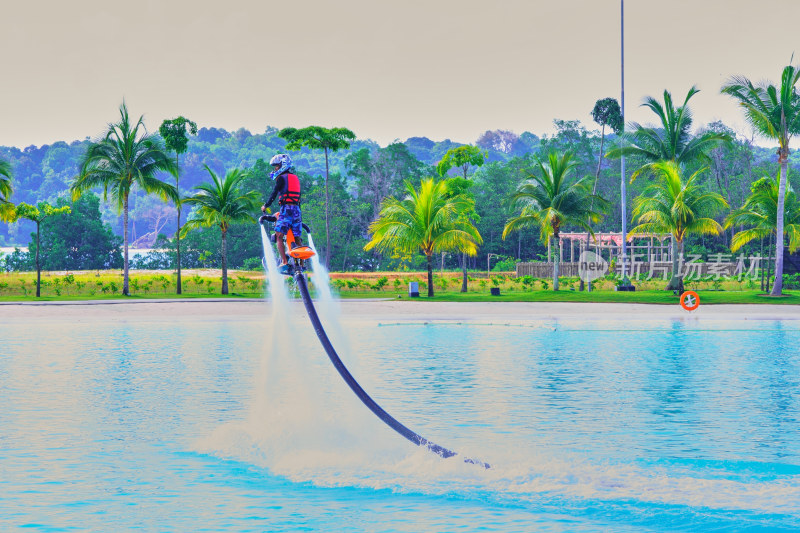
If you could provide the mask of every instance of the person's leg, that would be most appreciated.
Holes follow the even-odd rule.
[[[279,216],[274,228],[277,241],[277,246],[281,261],[281,265],[286,265],[288,261],[286,253],[286,246],[284,240],[284,236],[287,232],[291,224],[291,214],[287,212],[287,205],[280,205]]]
[[[276,242],[278,250],[281,260],[281,264],[283,265],[287,264],[288,260],[286,254],[285,246],[283,238],[284,233],[276,232]]]
[[[295,206],[292,211],[292,225],[291,225],[296,245],[297,246],[303,246],[302,237],[302,217],[300,208],[297,206]]]

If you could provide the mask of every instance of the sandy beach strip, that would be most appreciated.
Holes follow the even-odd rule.
[[[379,322],[389,321],[412,322],[417,321],[522,323],[545,320],[611,320],[630,321],[668,319],[729,320],[800,320],[800,307],[785,305],[705,305],[692,312],[685,311],[678,304],[672,305],[609,303],[535,302],[437,302],[368,299],[335,301],[343,319]],[[33,302],[15,303],[5,302],[0,304],[0,321],[30,321],[40,319],[59,319],[79,321],[103,318],[108,319],[169,319],[169,317],[233,319],[244,316],[269,315],[272,311],[272,305],[268,300],[249,299],[233,300],[205,299],[165,300],[111,300],[68,302]],[[292,313],[305,313],[302,301],[292,301]]]

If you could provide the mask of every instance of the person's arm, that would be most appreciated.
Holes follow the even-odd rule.
[[[269,207],[278,195],[283,188],[285,179],[282,175],[275,179],[275,185],[273,190],[269,198],[265,203],[262,209],[263,210]]]

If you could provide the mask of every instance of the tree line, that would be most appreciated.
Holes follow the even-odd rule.
[[[791,248],[795,248],[794,197],[790,183],[794,175],[789,139],[800,127],[795,68],[787,66],[778,85],[755,85],[745,78],[732,78],[722,90],[741,104],[754,132],[779,143],[778,156],[717,121],[693,132],[689,101],[698,91],[693,87],[678,106],[666,90],[662,101],[648,97],[644,104],[657,116],[655,127],[631,123],[622,135],[619,120],[608,114],[613,99],[600,99],[591,114],[600,131],[588,130],[577,121],[555,120],[556,133],[550,137],[499,131],[487,132],[470,147],[415,138],[381,147],[369,141],[357,141],[351,131],[330,145],[320,135],[332,133],[324,128],[268,130],[262,135],[203,128],[182,117],[164,121],[159,136],[146,133],[142,118],[133,124],[123,103],[119,120],[101,140],[59,144],[42,155],[37,148],[0,150],[0,212],[6,221],[29,218],[44,234],[70,219],[94,214],[86,197],[103,188],[103,234],[114,248],[114,235],[122,232],[122,263],[126,272],[130,265],[127,249],[131,236],[127,225],[132,211],[144,212],[153,222],[149,244],[165,252],[151,259],[166,268],[219,265],[236,267],[255,266],[262,250],[250,209],[269,192],[267,160],[275,153],[291,151],[304,190],[303,211],[329,267],[334,270],[431,269],[435,252],[446,268],[477,268],[479,257],[490,253],[516,259],[541,259],[548,239],[562,230],[613,231],[620,227],[619,203],[619,157],[626,156],[635,169],[629,189],[637,231],[654,230],[654,224],[676,235],[676,244],[700,255],[756,246],[772,237],[776,255],[774,291],[780,292],[779,266],[786,237]],[[468,222],[478,232],[473,247],[435,247],[430,255],[402,246],[369,246],[388,198],[402,201],[432,176],[447,182],[445,196],[469,198],[457,219]],[[204,215],[197,195],[222,193],[231,172],[236,176],[228,189],[248,198],[247,215],[218,221]],[[6,257],[5,268],[29,266],[41,249],[50,265],[55,255],[65,268],[77,268],[68,254],[45,248],[47,237],[37,243],[32,235],[28,257]],[[124,137],[132,135],[150,155],[144,171],[125,174],[124,160],[111,152],[125,150]],[[57,213],[37,205],[38,212],[15,209],[9,201],[20,181],[29,195],[37,183],[51,209],[70,207]],[[690,197],[693,190],[703,207],[694,221],[684,218],[668,221],[666,210],[692,208],[674,204]],[[71,177],[55,171],[59,162],[72,161],[78,168]],[[180,227],[182,205],[194,205],[187,231]],[[47,176],[27,174],[34,157],[40,157]],[[104,256],[104,267],[117,266],[119,257]],[[474,152],[472,162],[458,161],[458,153]],[[571,212],[557,212],[568,199],[574,205]],[[205,180],[198,180],[195,171],[200,164]],[[549,199],[541,194],[550,187]],[[775,195],[775,208],[768,205]]]

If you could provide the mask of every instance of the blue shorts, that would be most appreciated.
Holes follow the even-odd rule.
[[[275,231],[281,233],[286,234],[290,227],[294,235],[298,238],[302,236],[302,214],[299,206],[294,204],[285,204],[280,206],[280,215],[275,226]]]

